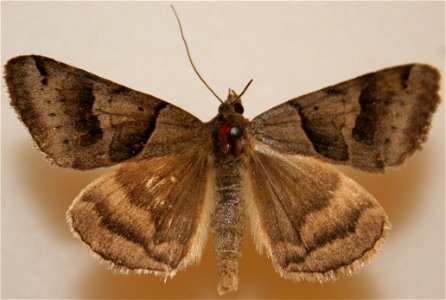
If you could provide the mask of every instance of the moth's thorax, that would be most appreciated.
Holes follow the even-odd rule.
[[[214,153],[219,156],[223,156],[230,159],[239,157],[243,152],[245,129],[249,121],[243,117],[243,107],[240,99],[238,99],[234,92],[231,90],[226,101],[220,105],[218,114],[214,121],[215,122],[213,134]]]

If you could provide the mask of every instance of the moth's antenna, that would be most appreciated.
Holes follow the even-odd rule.
[[[241,98],[242,96],[247,90],[250,85],[253,81],[253,79],[251,79],[245,87],[241,93],[241,94],[236,97],[235,100],[234,100],[231,102],[235,102]]]
[[[171,7],[174,13],[179,25],[181,36],[183,40],[187,53],[189,60],[195,72],[200,79],[204,84],[219,101],[223,104],[224,102],[212,89],[206,82],[202,77],[195,66],[192,59],[188,45],[186,40],[184,34],[181,22],[177,13],[173,5],[171,5]]]

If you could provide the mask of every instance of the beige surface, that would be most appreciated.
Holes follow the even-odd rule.
[[[385,2],[365,3],[269,3],[183,3],[175,4],[182,19],[193,55],[202,74],[221,96],[225,98],[228,86],[240,91],[250,78],[255,80],[244,98],[246,115],[250,118],[284,100],[381,68],[411,62],[424,62],[438,67],[444,77],[444,3]],[[9,106],[2,87],[2,298],[77,298],[106,297],[110,298],[197,297],[217,297],[215,261],[210,247],[206,248],[201,265],[183,271],[166,283],[153,276],[130,276],[114,275],[90,256],[80,242],[72,237],[64,219],[65,211],[78,192],[97,176],[106,171],[74,172],[50,166],[32,146],[30,137]],[[36,53],[48,56],[85,69],[111,80],[165,99],[207,120],[215,115],[218,103],[197,79],[188,63],[175,20],[167,3],[8,3],[2,2],[2,64],[15,55]],[[430,137],[423,150],[410,159],[402,170],[380,176],[344,169],[377,198],[389,215],[394,227],[382,253],[358,274],[352,277],[343,277],[334,284],[295,283],[280,278],[273,270],[268,258],[254,253],[250,235],[246,240],[241,266],[239,291],[229,297],[298,298],[302,297],[351,298],[444,298],[444,102],[435,117]]]

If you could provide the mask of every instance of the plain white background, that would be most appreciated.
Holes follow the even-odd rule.
[[[445,74],[444,2],[224,2],[202,3],[174,3],[180,15],[197,66],[202,74],[221,97],[225,97],[229,86],[239,92],[252,77],[254,82],[244,97],[245,115],[250,118],[283,101],[368,72],[395,65],[416,62],[430,63]],[[181,272],[173,279],[165,282],[153,276],[116,275],[92,258],[80,242],[72,236],[65,222],[65,211],[80,190],[106,170],[76,172],[51,166],[33,146],[31,138],[12,110],[2,81],[2,212],[1,216],[2,244],[2,298],[126,298],[217,297],[215,262],[209,242],[200,265]],[[169,2],[150,3],[146,2],[72,2],[2,2],[2,66],[11,57],[23,54],[42,54],[84,69],[111,80],[169,101],[207,121],[216,114],[218,103],[197,78],[190,67]],[[385,175],[372,175],[346,168],[341,168],[372,193],[384,207],[393,224],[393,229],[380,254],[358,274],[329,284],[297,283],[282,279],[274,272],[268,257],[255,254],[250,235],[247,235],[241,265],[239,290],[228,297],[302,298],[444,298],[445,237],[444,222],[444,154],[444,101],[434,117],[428,142],[398,171],[392,171]],[[444,100],[444,85],[442,80],[441,93]]]

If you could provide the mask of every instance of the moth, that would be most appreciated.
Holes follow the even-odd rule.
[[[178,271],[199,262],[210,228],[213,234],[218,276],[218,293],[222,294],[237,290],[239,264],[246,227],[249,222],[257,250],[269,256],[275,269],[282,277],[295,280],[332,281],[341,273],[351,274],[365,264],[380,248],[390,228],[388,217],[378,202],[357,183],[329,164],[348,165],[367,172],[383,173],[386,169],[399,166],[426,141],[432,115],[439,103],[439,73],[435,68],[422,64],[411,64],[393,67],[364,75],[285,102],[261,114],[250,121],[244,117],[241,96],[232,90],[219,107],[217,116],[205,123],[183,110],[156,97],[133,90],[82,70],[43,56],[27,55],[13,58],[5,65],[5,78],[13,107],[31,134],[37,146],[52,163],[62,167],[83,170],[119,165],[116,169],[94,181],[80,192],[67,212],[68,223],[74,235],[84,242],[96,257],[122,272],[150,273],[165,277],[173,277]]]

